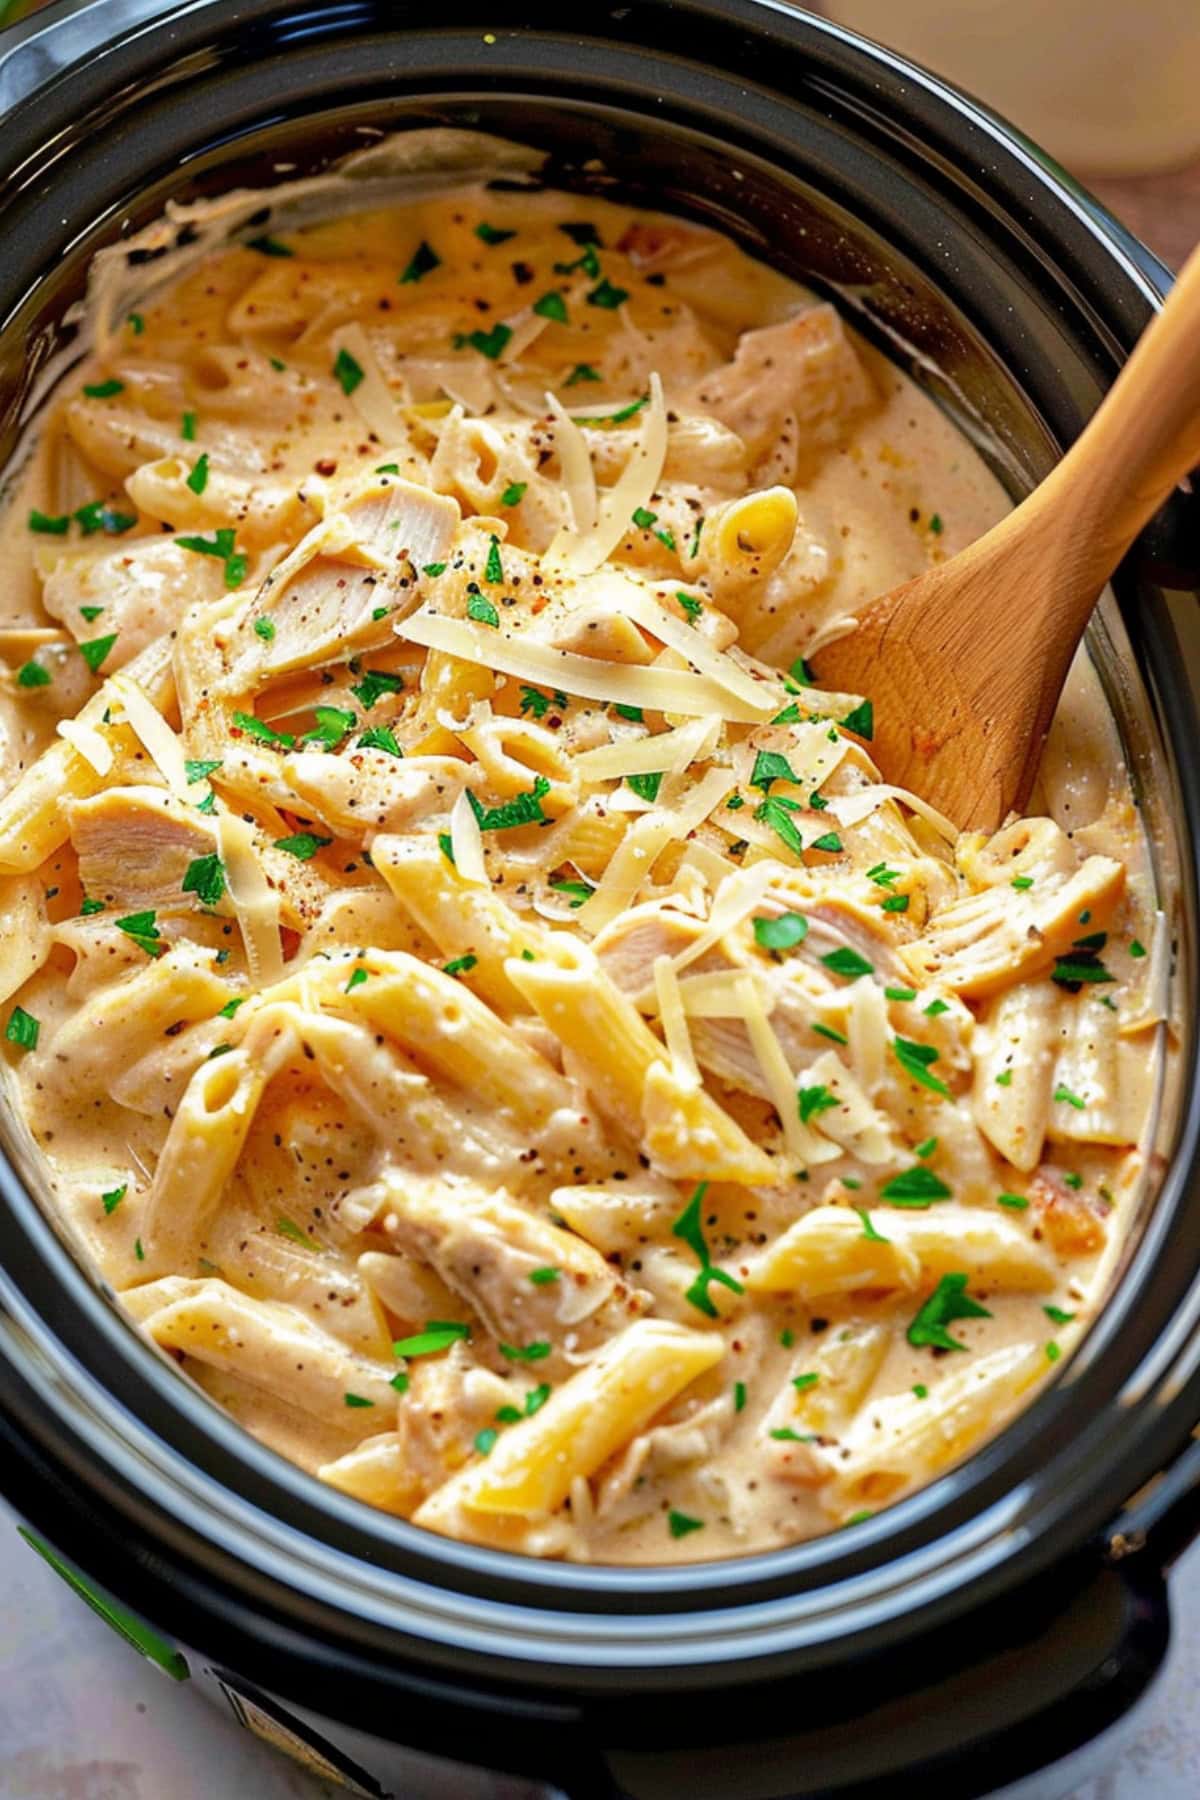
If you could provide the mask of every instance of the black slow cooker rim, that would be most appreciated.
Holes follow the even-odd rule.
[[[598,1683],[629,1669],[751,1657],[757,1670],[777,1656],[829,1650],[836,1623],[847,1647],[865,1630],[904,1632],[920,1568],[926,1607],[949,1617],[973,1601],[1077,1548],[1183,1442],[1196,1416],[1196,1379],[1187,1372],[1200,1314],[1197,1285],[1167,1278],[1160,1255],[1195,1163],[1198,1126],[1188,1119],[1154,1219],[1121,1286],[1123,1316],[1149,1294],[1175,1339],[1141,1381],[1144,1394],[1176,1393],[1161,1406],[1144,1400],[1134,1429],[1112,1397],[1086,1433],[1065,1431],[1056,1459],[1029,1458],[1030,1445],[1054,1437],[1110,1347],[1120,1319],[1097,1326],[1059,1383],[968,1465],[851,1535],[761,1556],[670,1570],[617,1570],[537,1563],[436,1540],[334,1494],[260,1447],[149,1353],[55,1236],[8,1164],[0,1170],[6,1267],[24,1269],[24,1294],[6,1276],[0,1293],[5,1309],[61,1388],[67,1411],[55,1420],[21,1373],[5,1403],[9,1427],[146,1536],[155,1556],[216,1578],[215,1545],[199,1522],[203,1492],[186,1523],[160,1475],[151,1471],[148,1436],[127,1407],[135,1392],[148,1413],[168,1413],[218,1449],[270,1505],[225,1524],[218,1574],[246,1590],[248,1570],[280,1600],[319,1547],[280,1523],[286,1515],[336,1520],[344,1547],[320,1546],[323,1581],[311,1584],[323,1622],[373,1633],[383,1592],[364,1593],[362,1576],[422,1590],[398,1601],[406,1633],[420,1636],[426,1656],[439,1636],[427,1603],[449,1577],[461,1584],[468,1612],[446,1653],[488,1660],[499,1632],[507,1658],[590,1659]],[[1003,126],[932,79],[825,23],[753,0],[697,0],[675,5],[650,1],[630,9],[642,27],[655,15],[771,38],[803,52],[870,108],[884,89],[903,126],[926,131],[926,153],[971,165],[986,140],[992,167],[976,175],[1027,234],[1036,216],[1030,183],[1048,211],[1068,279],[1078,285],[1106,350],[1126,348],[1154,293],[1153,270],[1125,234],[1044,168]],[[277,0],[203,0],[134,35],[82,69],[52,76],[37,102],[75,118],[144,72],[157,56],[178,60],[280,10]],[[1172,743],[1187,743],[1195,718],[1178,682],[1169,630],[1154,608],[1127,621]],[[102,1346],[132,1379],[122,1402],[46,1331],[65,1299],[92,1348]],[[30,158],[44,129],[27,110],[0,147],[0,176],[22,188],[48,177]],[[1064,1487],[1057,1508],[1046,1509],[1051,1477],[1086,1441],[1089,1470],[1101,1443],[1120,1445],[1088,1498]],[[131,1447],[123,1465],[98,1472],[87,1459],[96,1437],[67,1416],[72,1398],[92,1408],[92,1429],[114,1430]],[[815,1594],[789,1590],[820,1564],[842,1607],[799,1633],[794,1604]],[[1200,830],[1200,793],[1192,770],[1176,771],[1188,829],[1190,906]],[[505,56],[536,59],[537,37],[498,29]],[[491,45],[459,35],[452,50],[494,73]],[[596,33],[620,33],[603,8],[575,9]],[[633,1619],[621,1610],[641,1602],[659,1610]],[[986,1512],[972,1511],[972,1498],[992,1493]],[[1196,1093],[1194,1057],[1185,1084]]]

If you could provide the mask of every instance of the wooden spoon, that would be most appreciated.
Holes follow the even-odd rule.
[[[1020,506],[973,545],[887,594],[863,611],[854,633],[825,647],[814,660],[821,684],[872,698],[876,725],[872,752],[887,780],[913,789],[963,828],[993,829],[1027,801],[1054,709],[1076,647],[1102,589],[1136,536],[1182,479],[1200,463],[1200,254],[1197,250],[1084,431],[1048,477]]]

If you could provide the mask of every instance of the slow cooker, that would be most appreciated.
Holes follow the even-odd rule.
[[[1175,928],[1177,1040],[1147,1155],[1157,1192],[1105,1313],[1059,1378],[1014,1424],[950,1475],[850,1532],[739,1561],[634,1570],[533,1562],[433,1537],[337,1494],[255,1443],[148,1346],[72,1254],[39,1203],[41,1177],[15,1121],[5,1118],[0,1172],[0,1484],[42,1550],[137,1647],[313,1769],[371,1796],[569,1795],[574,1800],[776,1800],[804,1796],[1063,1794],[1153,1682],[1170,1634],[1165,1570],[1200,1523],[1200,1252],[1196,1016],[1197,718],[1186,649],[1200,542],[1194,498],[1179,493],[1127,561],[1090,634],[1152,837],[1158,886]],[[434,12],[397,0],[102,0],[57,6],[0,36],[0,458],[12,449],[50,359],[67,360],[88,257],[161,213],[165,202],[317,170],[384,131],[449,123],[534,146],[554,183],[672,209],[709,222],[842,305],[858,328],[926,385],[1018,496],[1041,478],[1093,409],[1163,293],[1167,272],[1032,146],[971,101],[881,50],[769,0],[525,0],[519,26],[474,0],[442,0]]]

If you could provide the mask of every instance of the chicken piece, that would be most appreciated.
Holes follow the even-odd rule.
[[[443,829],[457,796],[470,781],[471,765],[454,757],[424,756],[401,760],[385,750],[355,745],[336,756],[320,751],[298,751],[287,756],[283,765],[285,778],[305,810],[334,830],[357,838],[379,831],[408,831],[437,825]]]
[[[170,537],[123,539],[119,546],[99,552],[84,550],[59,557],[46,578],[43,597],[48,614],[63,623],[79,643],[115,634],[116,641],[103,664],[106,676],[124,666],[141,650],[177,625],[187,607],[197,600],[214,601],[225,592],[221,558],[188,552]],[[101,613],[89,621],[83,615],[83,607],[100,607]]]
[[[741,437],[754,461],[779,437],[785,414],[793,413],[805,446],[830,446],[840,441],[851,423],[875,402],[875,389],[832,306],[820,304],[782,323],[743,333],[732,361],[702,377],[682,406],[710,413]]]
[[[513,1393],[513,1385],[492,1372],[475,1366],[465,1345],[456,1343],[444,1357],[414,1359],[408,1366],[408,1387],[401,1398],[398,1410],[396,1454],[389,1461],[394,1483],[387,1509],[408,1518],[420,1503],[471,1457],[479,1430],[492,1426],[500,1407],[524,1396]],[[342,1485],[327,1469],[321,1470],[323,1478]]]
[[[106,789],[89,798],[67,802],[70,836],[79,860],[79,877],[84,893],[111,906],[199,905],[198,895],[184,894],[182,885],[190,863],[216,851],[216,835],[206,818],[164,789],[146,785]]]
[[[494,1193],[470,1186],[396,1178],[389,1181],[390,1193],[383,1224],[389,1238],[422,1259],[477,1312],[500,1343],[516,1347],[546,1343],[552,1347],[538,1365],[561,1378],[578,1352],[592,1351],[645,1310],[645,1298],[630,1290],[597,1252],[567,1231],[524,1210],[501,1191]]]
[[[316,526],[264,583],[229,634],[224,649],[227,669],[220,686],[226,693],[241,695],[286,672],[319,664],[369,645],[391,643],[391,624],[418,603],[414,572],[447,561],[460,515],[454,501],[404,481],[377,475]],[[374,617],[381,605],[391,609],[387,620]]]
[[[917,983],[938,981],[963,996],[984,996],[1050,967],[1056,957],[1066,955],[1080,935],[1105,924],[1124,891],[1125,866],[1106,856],[1090,856],[1068,877],[1048,870],[1031,879],[1033,885],[1018,891],[1008,881],[955,901],[933,914],[922,936],[899,950],[899,958]]]
[[[1028,1198],[1036,1221],[1035,1234],[1043,1238],[1058,1256],[1068,1258],[1091,1256],[1101,1250],[1107,1238],[1101,1213],[1095,1204],[1083,1195],[1070,1189],[1054,1169],[1044,1165],[1036,1171],[1029,1185]]]

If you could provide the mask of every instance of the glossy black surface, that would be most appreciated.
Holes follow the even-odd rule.
[[[1107,675],[1125,718],[1136,772],[1174,856],[1188,1004],[1161,1200],[1109,1310],[1054,1388],[961,1470],[867,1524],[809,1545],[735,1562],[651,1571],[544,1565],[436,1540],[330,1492],[255,1444],[148,1350],[57,1240],[22,1182],[19,1156],[0,1170],[1,1432],[0,1485],[55,1541],[186,1640],[245,1668],[255,1652],[278,1671],[277,1685],[315,1705],[336,1686],[339,1711],[378,1726],[392,1692],[409,1696],[394,1729],[432,1743],[458,1732],[465,1686],[483,1710],[479,1759],[536,1767],[542,1742],[681,1744],[697,1733],[762,1736],[780,1712],[795,1729],[978,1661],[992,1642],[1033,1643],[1094,1591],[1100,1542],[1124,1500],[1180,1449],[1200,1411],[1194,1008],[1197,718],[1166,609],[1135,556],[1124,573]],[[1150,311],[1162,272],[1096,208],[968,102],[822,23],[742,0],[595,6],[529,3],[515,31],[460,0],[429,10],[402,4],[317,5],[211,0],[121,34],[136,8],[102,0],[0,54],[0,386],[0,456],[94,248],[160,212],[164,198],[270,179],[276,158],[318,167],[363,141],[357,129],[446,122],[476,126],[544,148],[557,183],[607,187],[709,220],[788,272],[832,293],[866,331],[926,380],[1017,494],[1036,481],[1094,407]],[[1153,1566],[1135,1571],[1097,1644],[1126,1644],[1126,1700],[1152,1671],[1166,1625]],[[1180,506],[1176,530],[1158,533],[1178,562],[1195,524]],[[1030,1758],[1012,1735],[988,1749],[988,1784],[1008,1756]],[[713,1718],[696,1723],[703,1688],[722,1690]]]

